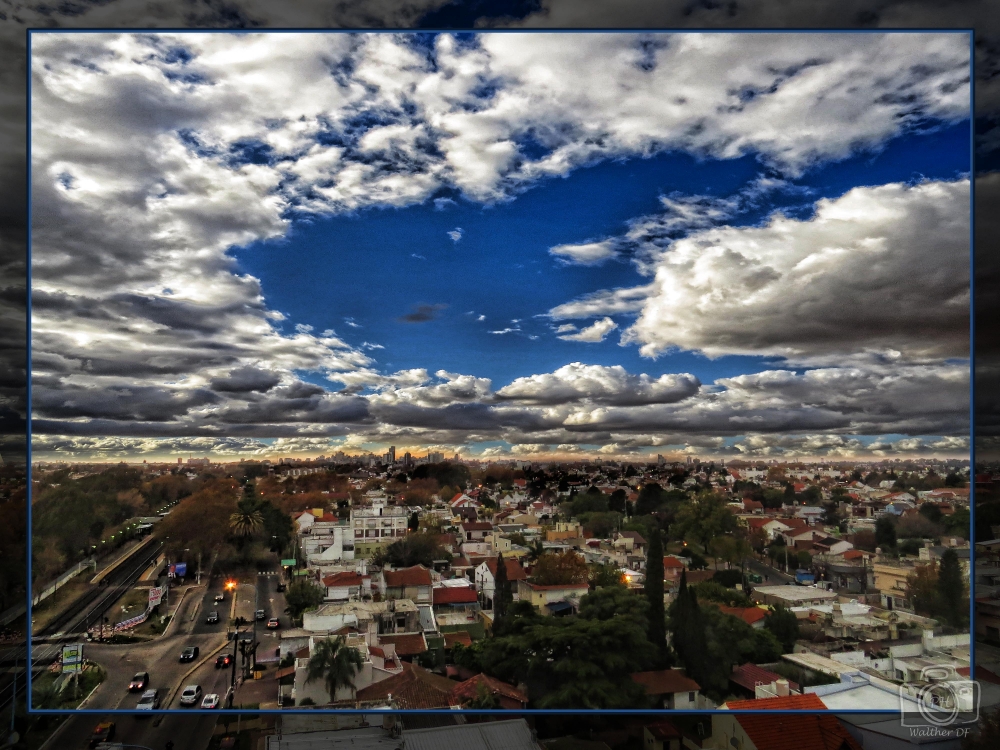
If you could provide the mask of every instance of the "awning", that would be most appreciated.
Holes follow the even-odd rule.
[[[573,610],[573,606],[570,602],[563,601],[553,602],[545,605],[548,610],[554,614],[561,613]]]

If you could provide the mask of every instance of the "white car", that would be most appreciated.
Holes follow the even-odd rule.
[[[145,690],[136,706],[136,710],[145,711],[150,711],[159,708],[160,704],[159,694],[156,689]]]
[[[218,708],[220,701],[220,696],[217,694],[207,694],[202,701],[201,706],[202,709],[213,709]]]
[[[202,688],[198,685],[190,685],[185,687],[180,696],[180,705],[185,706],[193,706],[197,705],[202,696]]]

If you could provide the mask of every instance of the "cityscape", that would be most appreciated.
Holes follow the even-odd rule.
[[[915,716],[951,712],[963,719],[999,702],[1000,616],[1000,515],[988,509],[972,528],[971,496],[992,497],[1000,472],[970,465],[970,108],[968,35],[949,32],[844,34],[43,33],[31,36],[32,294],[31,461],[30,492],[30,607],[6,600],[3,627],[11,643],[29,636],[32,709],[73,713],[54,734],[65,746],[205,746],[282,750],[363,741],[374,747],[561,747],[586,724],[597,748],[772,748],[774,725],[741,711],[831,711],[808,725],[782,713],[803,747],[865,748],[886,724],[837,712],[860,709]],[[559,711],[640,712],[578,725]]]

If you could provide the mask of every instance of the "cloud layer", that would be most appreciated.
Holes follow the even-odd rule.
[[[953,435],[962,432],[962,368],[939,361],[968,354],[967,182],[861,187],[820,205],[811,221],[774,217],[761,227],[718,226],[740,208],[667,195],[662,216],[638,219],[623,238],[553,246],[552,256],[587,266],[607,261],[627,246],[651,280],[640,288],[598,291],[549,311],[552,319],[597,319],[554,334],[567,341],[598,343],[620,326],[611,315],[637,315],[623,335],[652,357],[677,346],[709,354],[769,354],[824,363],[824,370],[763,372],[704,385],[690,373],[630,374],[623,369],[576,363],[499,387],[470,373],[380,372],[368,344],[353,349],[331,330],[318,334],[268,306],[260,280],[241,274],[227,251],[233,246],[284,235],[295,217],[426,203],[448,189],[485,205],[515,198],[540,181],[600,160],[639,157],[677,148],[709,159],[754,154],[762,164],[786,176],[872,148],[930,118],[955,121],[968,115],[968,49],[961,35],[549,35],[437,36],[432,45],[404,35],[269,35],[44,34],[33,42],[33,382],[37,433],[72,436],[101,451],[100,440],[186,439],[234,441],[232,451],[262,437],[457,445],[500,440],[514,446],[655,446],[756,433]],[[428,303],[403,316],[407,323],[429,322],[442,308]],[[860,370],[830,360],[860,352],[879,355]],[[920,390],[938,395],[940,407],[915,409]],[[462,229],[448,233],[461,249]]]

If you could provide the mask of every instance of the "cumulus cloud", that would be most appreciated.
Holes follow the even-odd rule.
[[[461,239],[463,235],[463,229],[460,227],[456,227],[456,228],[447,232],[447,234],[454,243],[458,243]]]
[[[620,366],[585,365],[576,361],[551,373],[519,378],[496,392],[499,399],[536,404],[561,404],[578,402],[582,399],[616,405],[633,405],[676,402],[695,395],[700,387],[699,379],[689,374],[668,374],[655,379],[645,374],[633,375]]]
[[[575,333],[567,333],[557,336],[562,340],[594,343],[598,343],[603,341],[607,334],[619,327],[610,317],[606,317]]]
[[[558,245],[549,249],[549,253],[562,263],[589,266],[597,266],[612,258],[616,257],[617,253],[612,242],[608,241],[604,241],[573,245]]]

